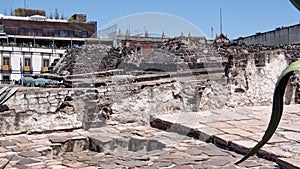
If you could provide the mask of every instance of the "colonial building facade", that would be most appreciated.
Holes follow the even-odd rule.
[[[0,14],[0,66],[0,79],[2,83],[8,82],[21,79],[24,76],[30,74],[38,74],[48,72],[50,66],[55,59],[59,59],[64,53],[66,49],[82,45],[86,43],[87,39],[96,37],[97,26],[97,22],[87,22],[72,20],[73,21],[50,19],[44,16],[35,15],[28,17],[7,16]],[[80,14],[80,15],[82,19],[82,14]]]

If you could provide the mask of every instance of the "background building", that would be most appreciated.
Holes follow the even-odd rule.
[[[97,26],[97,22],[86,22],[86,15],[80,14],[73,15],[69,20],[53,19],[49,19],[42,15],[35,15],[23,17],[24,16],[7,16],[0,14],[0,71],[0,80],[2,83],[18,80],[23,76],[30,74],[38,74],[48,72],[48,71],[55,59],[59,59],[64,53],[66,49],[79,46],[85,44],[89,38],[96,38]]]
[[[273,30],[266,32],[259,32],[254,35],[249,36],[245,37],[241,37],[233,41],[244,43],[248,45],[255,44],[260,44],[269,46],[276,45],[296,44],[300,44],[300,24],[295,24],[297,25],[294,25],[286,27],[279,27],[274,30]]]
[[[154,51],[154,49],[159,47],[167,38],[163,37],[150,37],[146,35],[147,36],[134,36],[124,35],[126,36],[121,35],[117,35],[115,39],[116,41],[116,47],[127,47],[131,48],[135,50],[139,56],[144,57],[148,56],[150,54]]]

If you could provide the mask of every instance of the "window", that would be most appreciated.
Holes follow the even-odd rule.
[[[20,35],[26,35],[26,28],[20,28]]]
[[[69,35],[69,31],[67,30],[60,30],[60,37],[68,37]]]
[[[3,25],[0,25],[0,33],[3,33],[4,32],[4,28]]]
[[[36,35],[37,35],[37,31],[38,30],[29,28],[28,30],[27,28],[27,34],[29,35],[33,35],[31,36]]]
[[[38,36],[42,36],[43,34],[43,30],[41,29],[37,29],[37,34]]]
[[[9,71],[10,69],[10,58],[8,57],[3,57],[2,60],[2,70],[5,71]]]
[[[138,55],[142,55],[142,46],[141,45],[137,45],[136,50]]]
[[[88,34],[88,32],[87,31],[83,31],[82,34],[82,38],[87,38]]]
[[[3,60],[2,65],[10,65],[10,58],[8,57],[3,57]]]
[[[31,58],[25,58],[24,62],[24,66],[31,66]]]
[[[2,78],[2,83],[9,84],[10,82],[10,76],[6,75],[3,75]]]
[[[60,31],[58,30],[56,30],[54,31],[55,37],[58,37],[60,35]]]
[[[49,59],[43,59],[43,67],[49,67]]]
[[[69,35],[70,37],[74,37],[74,31],[69,31]]]

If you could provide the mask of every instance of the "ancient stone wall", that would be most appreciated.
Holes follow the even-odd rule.
[[[288,61],[283,53],[279,51],[273,51],[265,53],[265,66],[257,66],[255,63],[255,59],[249,59],[247,65],[245,69],[240,69],[237,75],[233,79],[232,85],[229,85],[230,89],[230,93],[228,101],[226,102],[226,106],[230,107],[245,106],[271,105],[276,82],[279,76],[284,69],[288,65]]]
[[[254,106],[263,105],[270,106],[272,103],[273,92],[274,92],[276,82],[280,74],[288,64],[288,61],[284,53],[279,51],[270,51],[263,54],[267,56],[263,60],[264,65],[262,66],[256,64],[255,54],[248,56],[245,67],[239,67],[235,65],[231,69],[231,77],[229,78],[226,77],[228,80],[226,84],[212,82],[210,87],[205,88],[202,94],[202,100],[199,109],[204,110],[215,108],[231,107],[250,106]]]
[[[215,46],[202,42],[193,41],[189,39],[172,39],[162,44],[161,49],[156,50],[146,58],[139,58],[129,49],[112,49],[102,46],[89,46],[69,51],[71,55],[66,55],[59,61],[61,65],[54,68],[57,74],[65,74],[64,79],[70,80],[69,88],[21,88],[7,103],[9,110],[0,113],[0,124],[1,134],[14,134],[28,132],[44,132],[56,130],[68,130],[79,128],[87,129],[101,127],[107,124],[130,123],[139,123],[148,124],[150,117],[154,115],[166,113],[199,111],[200,110],[222,109],[228,107],[267,105],[271,105],[273,93],[276,81],[281,72],[291,60],[295,60],[299,53],[298,46],[271,47],[257,46],[246,46],[242,44],[214,44]],[[103,71],[107,68],[114,70],[117,66],[118,70]],[[95,63],[89,67],[89,63]],[[97,62],[92,61],[96,58]],[[98,70],[100,64],[101,70]]]
[[[107,124],[124,123],[147,123],[151,115],[154,115],[167,112],[186,111],[191,111],[193,107],[190,103],[196,101],[191,99],[194,97],[194,88],[189,88],[183,89],[182,84],[176,83],[168,81],[158,81],[151,83],[135,85],[124,85],[110,86],[98,88],[53,88],[49,89],[37,88],[22,88],[6,103],[10,110],[0,113],[0,124],[1,134],[8,134],[31,133],[52,131],[59,130],[70,130],[78,128],[88,129],[101,127]]]
[[[42,132],[58,130],[66,130],[80,128],[84,127],[86,119],[89,115],[87,109],[80,109],[80,106],[86,107],[89,102],[90,101],[78,103],[79,100],[76,98],[83,98],[93,97],[90,95],[96,95],[95,93],[91,94],[87,89],[53,89],[31,88],[22,88],[6,103],[10,110],[0,113],[0,121],[1,134],[8,134],[27,133]],[[96,120],[95,116],[91,121]],[[98,122],[103,121],[97,118]]]

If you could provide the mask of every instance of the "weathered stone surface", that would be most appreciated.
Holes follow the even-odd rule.
[[[300,133],[296,132],[284,131],[280,132],[279,133],[284,137],[289,140],[298,141],[300,140]]]
[[[204,165],[214,166],[218,167],[222,167],[225,166],[225,165],[230,163],[229,159],[223,158],[222,159],[218,158],[211,158],[208,160],[203,162]]]
[[[299,169],[300,167],[300,159],[283,158],[282,158],[279,158],[277,161],[278,165],[284,168],[293,169]]]
[[[237,135],[231,134],[222,134],[218,135],[214,135],[213,139],[215,139],[213,140],[219,144],[227,146],[229,146],[230,142],[234,140],[242,140],[242,137]]]
[[[41,155],[41,154],[35,151],[24,151],[26,152],[22,152],[18,155],[28,158],[29,157],[40,157]]]
[[[27,159],[22,159],[15,164],[19,165],[23,165],[35,163],[38,163],[39,161],[29,158],[25,158]]]
[[[139,161],[117,161],[116,164],[125,166],[130,167],[140,167],[148,165],[147,164],[147,162]]]
[[[86,166],[84,163],[76,162],[74,163],[68,163],[64,165],[71,168],[82,168]]]
[[[212,133],[212,140],[208,140],[216,143],[214,144],[225,146],[237,152],[246,153],[260,141],[266,126],[262,124],[261,120],[260,120],[256,119],[255,115],[259,116],[262,119],[266,119],[270,116],[266,112],[267,107],[255,107],[251,108],[246,109],[249,114],[244,113],[241,108],[237,109],[236,112],[241,114],[241,116],[223,115],[221,116],[226,116],[221,123],[227,123],[236,126],[235,128],[229,127],[219,126],[224,133],[218,134]],[[277,158],[284,157],[294,159],[299,155],[300,151],[297,145],[295,138],[291,138],[294,132],[297,137],[297,130],[291,130],[287,131],[281,129],[279,124],[279,131],[275,133],[274,137],[270,140],[268,144],[263,147],[258,153],[259,156],[269,159],[276,160]],[[185,120],[175,120],[174,121],[174,117],[179,117],[189,119],[183,116],[189,113],[182,113],[182,115],[175,114],[175,116],[173,117],[170,115],[161,115],[153,117],[154,123],[153,127],[158,126],[158,128],[163,129],[167,131],[171,128],[177,126],[181,123],[185,124]],[[217,151],[205,146],[202,150],[200,145],[197,148],[184,150],[179,149],[187,154],[198,155],[204,153],[210,157],[213,156],[228,156],[227,153]],[[283,116],[282,124],[294,124],[300,116],[299,117],[297,112],[297,116],[294,116],[297,111],[291,111],[293,106],[287,106],[287,109],[294,113],[287,113],[288,116],[285,119]],[[202,118],[193,118],[193,123],[201,122]],[[196,129],[200,132],[205,131],[205,127],[200,127]],[[237,157],[241,158],[243,156],[231,153],[230,153],[232,157]],[[273,165],[267,164],[266,168],[277,168]],[[185,129],[191,131],[195,130],[191,124],[190,128]],[[241,166],[250,166],[250,163],[246,162],[245,161],[245,165],[241,164]],[[264,167],[259,165],[258,165],[253,162],[253,167]],[[213,111],[218,114],[222,111],[220,111]],[[213,123],[212,122],[213,126],[217,126],[217,123]],[[251,157],[249,160],[251,160],[256,157]],[[193,151],[198,151],[194,154]],[[203,114],[209,114],[208,112]],[[227,112],[225,110],[222,112]]]
[[[238,128],[230,128],[226,129],[223,129],[221,130],[227,133],[233,134],[243,137],[247,137],[254,136],[255,134]]]

